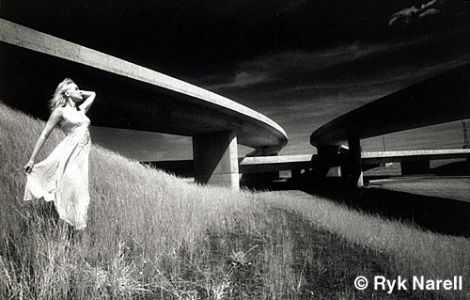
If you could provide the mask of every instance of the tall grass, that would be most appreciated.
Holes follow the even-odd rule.
[[[424,275],[433,276],[463,275],[470,280],[469,239],[432,234],[410,226],[359,213],[320,198],[278,193],[233,192],[227,189],[189,184],[171,175],[144,166],[98,146],[93,146],[90,159],[90,187],[91,203],[88,226],[85,231],[77,234],[55,217],[53,208],[40,201],[30,205],[21,202],[25,181],[22,169],[44,124],[0,103],[0,298],[13,299],[226,299],[275,299],[321,297],[350,298],[389,296],[371,291],[357,292],[352,284],[355,274],[381,272],[391,275]],[[58,131],[54,131],[38,159],[44,158],[64,136]],[[460,293],[440,293],[436,295],[463,297],[469,294],[467,290]],[[336,283],[328,285],[325,280]]]

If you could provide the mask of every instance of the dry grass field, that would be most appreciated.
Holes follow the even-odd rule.
[[[90,192],[92,201],[87,229],[77,234],[55,217],[53,207],[39,201],[31,205],[21,202],[25,180],[22,169],[45,122],[31,118],[0,103],[0,299],[371,299],[470,298],[470,239],[431,233],[411,225],[360,212],[322,198],[298,192],[235,192],[222,188],[191,184],[171,175],[141,165],[100,147],[93,146],[90,159]],[[464,275],[464,291],[402,291],[388,294],[384,291],[356,290],[353,283],[357,275],[367,276],[382,275],[392,278],[421,275],[431,278],[450,278],[455,275]],[[41,153],[43,159],[62,138],[62,133],[55,131]]]

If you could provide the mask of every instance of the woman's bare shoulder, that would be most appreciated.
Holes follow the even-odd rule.
[[[50,117],[53,118],[62,118],[64,115],[65,111],[65,107],[60,107],[60,106],[56,108],[55,108],[51,113]]]

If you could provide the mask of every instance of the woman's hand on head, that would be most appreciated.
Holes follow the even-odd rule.
[[[96,96],[96,93],[93,91],[88,91],[80,90],[80,92],[84,101],[81,103],[79,107],[81,111],[87,112],[94,101]]]
[[[90,91],[80,90],[81,95],[85,98],[87,98],[93,95],[97,95],[96,94],[94,91]]]
[[[24,174],[27,175],[31,173],[33,169],[34,165],[34,161],[30,160],[24,167]]]

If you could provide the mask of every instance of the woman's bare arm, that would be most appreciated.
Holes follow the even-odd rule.
[[[61,121],[62,117],[62,109],[57,107],[51,114],[48,121],[47,121],[46,125],[38,139],[36,143],[32,153],[30,159],[24,168],[25,174],[29,174],[32,171],[36,157],[39,152],[52,131],[55,126]]]
[[[96,94],[94,91],[87,91],[81,90],[81,93],[82,95],[85,99],[83,103],[79,105],[80,110],[85,112],[86,113],[89,109],[95,100]]]

